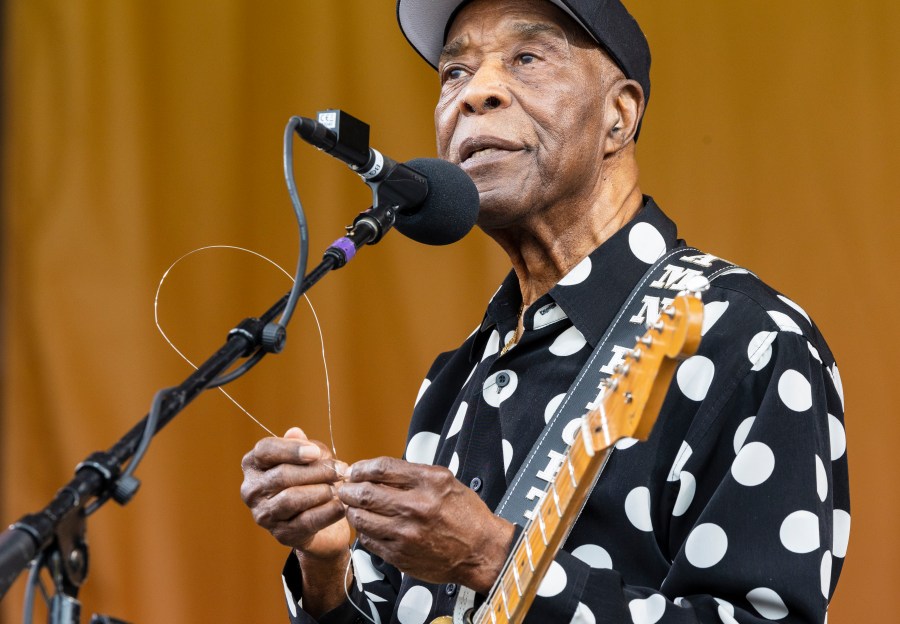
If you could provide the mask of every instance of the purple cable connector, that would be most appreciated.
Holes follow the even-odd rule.
[[[345,263],[349,263],[355,255],[357,250],[356,247],[350,239],[346,236],[338,239],[332,243],[331,248],[335,248],[343,252],[345,259]]]

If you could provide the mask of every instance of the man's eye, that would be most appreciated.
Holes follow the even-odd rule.
[[[456,80],[463,77],[465,73],[463,69],[458,67],[444,69],[443,75],[443,81]]]
[[[518,56],[520,64],[530,64],[536,61],[538,59],[535,55],[528,53],[523,53]]]

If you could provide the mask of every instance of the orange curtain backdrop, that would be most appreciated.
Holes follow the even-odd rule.
[[[42,507],[88,453],[109,446],[146,411],[155,390],[181,381],[191,370],[165,343],[154,328],[154,295],[163,272],[180,256],[205,245],[234,245],[260,252],[292,271],[298,241],[281,171],[281,136],[288,116],[339,106],[371,124],[373,144],[398,159],[434,155],[431,112],[437,93],[437,77],[407,46],[394,23],[394,1],[104,1],[6,0],[3,7],[2,244],[2,413],[0,417],[0,525]],[[653,96],[639,146],[644,188],[676,219],[688,241],[749,267],[811,312],[836,353],[846,389],[854,524],[847,563],[831,612],[830,622],[878,621],[900,578],[896,524],[900,501],[891,481],[900,466],[892,441],[900,431],[889,400],[894,377],[891,353],[900,346],[889,322],[898,305],[896,270],[900,263],[896,201],[900,55],[900,5],[891,1],[629,2],[654,51]],[[82,595],[86,613],[105,612],[133,622],[280,622],[285,608],[278,574],[285,550],[254,524],[239,499],[240,457],[266,432],[218,392],[204,395],[157,437],[138,473],[144,487],[125,509],[111,503],[89,521],[92,570]],[[422,247],[394,234],[312,291],[325,339],[337,452],[346,460],[402,452],[406,421],[421,379],[436,352],[455,347],[475,326],[509,264],[491,241],[478,232],[448,248]],[[211,353],[241,318],[263,312],[290,284],[275,268],[245,252],[217,249],[191,255],[173,269],[159,294],[159,320],[178,347],[195,360]],[[248,412],[278,434],[296,423],[323,440],[330,439],[324,377],[317,327],[306,305],[298,309],[285,353],[268,359],[229,390]],[[298,144],[296,171],[310,223],[311,262],[369,200],[364,186],[339,163]],[[21,578],[0,605],[0,622],[17,622],[24,582]]]

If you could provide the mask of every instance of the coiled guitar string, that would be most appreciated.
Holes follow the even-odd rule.
[[[175,352],[192,367],[196,370],[197,366],[174,344],[161,326],[158,313],[160,292],[164,283],[172,269],[185,259],[199,252],[216,249],[222,249],[240,251],[251,254],[267,262],[279,270],[290,280],[294,281],[292,275],[274,261],[260,253],[242,247],[229,245],[209,245],[192,250],[184,254],[173,262],[163,274],[158,284],[154,299],[154,320],[156,327],[164,339]],[[320,343],[326,386],[327,408],[331,449],[336,459],[337,455],[334,438],[330,382],[323,333],[319,319],[315,309],[308,296],[303,295],[311,311],[317,327]],[[246,409],[223,388],[219,386],[218,390],[255,423],[273,437],[279,437]],[[332,464],[332,470],[336,471]]]

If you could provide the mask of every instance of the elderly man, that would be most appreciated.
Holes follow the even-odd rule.
[[[618,0],[398,0],[398,17],[410,43],[439,71],[441,87],[435,118],[439,156],[460,165],[474,180],[480,196],[479,226],[507,252],[513,269],[491,301],[481,325],[458,350],[438,356],[419,392],[404,460],[381,458],[359,462],[348,469],[298,429],[260,441],[244,459],[243,497],[258,523],[293,550],[284,575],[293,622],[393,622],[419,624],[453,612],[458,601],[482,601],[500,572],[519,528],[493,512],[541,431],[636,283],[660,255],[684,245],[671,222],[639,187],[635,145],[649,91],[649,49],[637,25]],[[850,527],[841,379],[827,346],[804,311],[744,270],[732,270],[715,280],[704,298],[706,311],[699,355],[680,369],[647,443],[619,442],[551,568],[527,617],[530,622],[823,622],[838,577]],[[351,525],[359,536],[352,552],[348,549]]]

